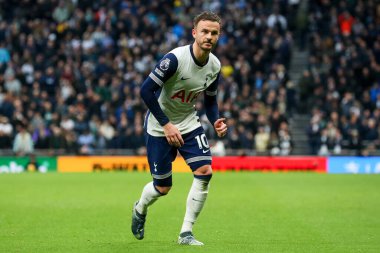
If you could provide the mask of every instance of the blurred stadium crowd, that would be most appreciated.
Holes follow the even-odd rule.
[[[222,62],[222,74],[218,95],[221,114],[228,119],[229,133],[225,139],[217,140],[206,118],[201,99],[196,105],[215,155],[234,154],[262,154],[285,155],[291,154],[293,143],[289,122],[294,113],[312,113],[308,134],[312,154],[339,154],[339,148],[347,147],[362,151],[363,141],[369,141],[375,149],[379,143],[380,101],[380,21],[380,5],[372,1],[310,1],[308,13],[298,15],[299,0],[248,1],[242,0],[206,1],[194,0],[154,1],[98,0],[1,0],[0,17],[0,149],[10,149],[20,155],[43,149],[52,154],[145,154],[143,123],[146,108],[139,96],[140,85],[161,57],[172,48],[191,43],[192,18],[203,10],[212,10],[223,18],[223,30],[215,53]],[[299,83],[292,83],[288,74],[293,45],[297,42],[299,48],[311,51],[308,64]]]
[[[311,113],[311,118],[308,130],[309,141],[312,154],[326,155],[331,154],[341,154],[343,148],[351,150],[351,154],[360,155],[367,155],[371,154],[380,147],[380,33],[380,2],[371,0],[367,1],[335,1],[322,0],[318,1],[311,1],[309,5],[310,35],[310,56],[308,60],[308,66],[303,73],[301,80],[299,84],[301,101],[300,108],[304,108],[306,112]]]

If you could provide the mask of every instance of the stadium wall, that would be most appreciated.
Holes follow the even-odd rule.
[[[67,156],[63,157],[58,157],[57,164],[58,162],[58,172],[83,172],[118,171],[149,171],[149,167],[147,159],[145,156],[89,156],[85,157],[71,156]],[[173,168],[178,172],[184,172],[188,171],[186,163],[183,159],[176,159],[173,163]]]
[[[229,157],[213,157],[213,169],[217,171],[225,171],[229,170],[238,171],[242,170],[259,171],[292,171],[296,170],[301,171],[309,171],[326,172],[326,159],[319,157],[244,157],[233,156]],[[58,157],[58,171],[63,172],[85,172],[108,171],[146,171],[150,169],[146,157],[140,156],[118,156],[106,157],[102,156],[82,157],[71,156],[69,157]],[[182,157],[178,157],[173,163],[173,172],[190,172],[190,170]]]
[[[236,156],[231,156],[227,157],[213,157],[213,170],[218,171],[307,171],[321,173],[340,173],[363,174],[369,174],[380,173],[380,157],[328,157],[306,156],[270,157]],[[69,156],[47,157],[37,157],[35,163],[30,163],[31,157],[16,157],[9,156],[5,157],[0,157],[0,173],[18,173],[26,171],[53,172],[90,172],[113,171],[138,171],[140,172],[149,171],[148,162],[146,156]],[[173,172],[191,172],[182,157],[178,157],[173,164]]]
[[[326,161],[328,162],[327,167],[327,173],[341,173],[362,174],[369,174],[373,173],[380,174],[380,157],[331,157]]]

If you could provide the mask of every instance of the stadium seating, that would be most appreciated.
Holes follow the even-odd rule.
[[[307,68],[300,82],[302,101],[309,101],[305,105],[306,112],[310,112],[310,124],[308,128],[309,141],[312,154],[327,155],[371,155],[376,154],[380,144],[380,94],[380,36],[379,23],[380,5],[374,1],[311,1],[309,5],[310,56]]]
[[[223,17],[223,32],[215,53],[221,60],[223,67],[218,99],[222,114],[229,119],[230,131],[227,138],[217,144],[222,145],[228,154],[263,154],[286,155],[291,154],[293,143],[288,125],[291,108],[290,90],[288,71],[293,41],[292,35],[296,28],[294,16],[297,6],[281,0],[272,5],[259,0],[254,3],[242,1],[223,2],[215,1],[210,2],[194,1],[194,7],[185,2],[176,1],[172,4],[162,0],[151,4],[139,1],[78,1],[27,1],[21,5],[8,0],[0,11],[0,147],[3,152],[19,153],[23,151],[13,150],[16,137],[25,125],[36,151],[59,153],[102,154],[145,154],[141,126],[146,108],[137,94],[141,83],[160,57],[171,48],[191,42],[191,18],[202,9],[211,9]],[[311,1],[309,5],[307,32],[309,36],[308,51],[310,55],[307,67],[297,87],[300,99],[299,113],[310,113],[310,124],[307,131],[311,154],[329,155],[354,154],[369,155],[379,148],[380,88],[379,78],[380,40],[376,17],[380,6],[373,1],[346,2],[342,1]],[[216,143],[215,136],[205,116],[201,101],[197,106],[211,143]]]

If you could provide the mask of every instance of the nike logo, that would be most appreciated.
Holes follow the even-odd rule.
[[[189,78],[181,77],[181,80],[187,80],[191,78]]]
[[[205,153],[209,152],[209,149],[205,150],[202,150],[203,153]]]
[[[203,202],[205,201],[194,199],[196,198],[192,198],[192,200],[199,202]]]

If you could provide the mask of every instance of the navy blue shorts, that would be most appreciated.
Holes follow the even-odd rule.
[[[170,145],[165,137],[157,137],[146,134],[147,138],[146,137],[147,155],[151,173],[154,179],[162,180],[170,177],[170,186],[171,186],[172,163],[177,156],[177,149],[191,169],[193,171],[205,165],[211,165],[211,161],[212,161],[210,149],[207,138],[202,127],[200,127],[187,134],[182,135],[184,142],[184,146],[177,148]],[[164,186],[169,186],[165,182]]]

